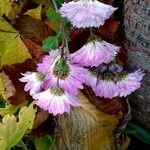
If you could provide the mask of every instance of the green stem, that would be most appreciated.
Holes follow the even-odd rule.
[[[52,2],[56,11],[59,12],[59,10],[55,1],[56,0],[52,0]]]
[[[64,59],[64,47],[66,46],[68,52],[69,50],[68,45],[68,41],[66,37],[65,39],[65,28],[64,28],[62,20],[60,20],[60,27],[63,37],[62,44],[60,48],[61,50],[61,58]],[[59,12],[59,10],[57,5],[55,1],[56,0],[52,0],[52,2],[56,11]],[[59,82],[61,73],[60,75],[60,71],[58,71],[57,83],[56,84],[59,88]]]
[[[64,46],[66,46],[68,52],[69,50],[68,41],[66,37],[65,39],[65,28],[64,28],[62,20],[60,20],[60,26],[63,36],[64,39],[62,43],[62,48],[61,46],[62,50],[62,55],[61,56],[65,55],[64,54]],[[57,5],[55,1],[56,0],[52,0],[52,2],[56,11],[59,12],[59,10]]]
[[[92,30],[94,29],[90,28],[90,36],[93,36],[93,31]]]
[[[28,150],[28,149],[24,142],[21,140],[20,143],[23,149],[24,150]]]

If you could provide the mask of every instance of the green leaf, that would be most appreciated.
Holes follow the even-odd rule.
[[[52,145],[52,140],[50,139],[46,136],[44,137],[43,137],[35,139],[34,143],[35,143],[36,150],[50,150]]]
[[[14,115],[10,114],[7,115],[3,117],[2,122],[1,124],[0,122],[0,146],[1,150],[8,150],[16,145],[22,138],[28,129],[31,129],[32,126],[35,118],[36,108],[35,110],[33,106],[34,104],[35,103],[31,103],[29,107],[23,106],[25,107],[22,107],[19,113],[19,118],[18,116],[19,121],[17,121],[17,119]]]
[[[43,42],[43,44],[42,49],[43,47],[44,51],[49,52],[50,50],[58,48],[59,40],[59,36],[55,35],[57,36],[51,37],[46,38]]]
[[[62,17],[61,20],[62,23],[64,27],[70,27],[71,25],[71,24],[67,19],[66,17]]]
[[[123,132],[129,135],[133,135],[134,136],[140,140],[148,144],[150,144],[150,132],[144,128],[140,125],[134,122],[129,122],[126,128]]]
[[[56,5],[57,3],[58,8],[60,8],[64,2],[64,0],[56,0]]]
[[[0,115],[3,116],[4,116],[8,114],[14,114],[18,109],[18,107],[10,104],[6,104],[5,108],[0,108]]]
[[[55,22],[61,19],[61,15],[53,9],[51,8],[47,10],[46,14],[49,20],[54,23]]]

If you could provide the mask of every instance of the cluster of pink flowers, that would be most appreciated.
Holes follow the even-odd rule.
[[[132,73],[130,73],[128,74],[119,70],[116,73],[116,70],[113,70],[111,71],[112,68],[109,68],[109,70],[107,70],[104,72],[99,75],[101,76],[98,76],[98,72],[93,71],[95,72],[89,71],[87,79],[85,84],[91,87],[92,87],[93,91],[95,92],[96,96],[105,97],[103,98],[108,98],[112,99],[114,97],[125,97],[133,92],[139,88],[140,88],[141,84],[141,80],[143,79],[144,74],[142,70],[140,70],[140,69]]]
[[[62,58],[61,47],[55,50],[51,50],[49,54],[44,57],[42,62],[37,65],[37,72],[28,72],[24,73],[20,81],[26,83],[25,87],[25,91],[29,91],[34,100],[36,105],[54,115],[62,114],[65,112],[69,112],[71,107],[75,107],[80,106],[80,102],[77,98],[78,90],[84,88],[83,84],[91,86],[97,97],[98,96],[111,99],[117,96],[121,97],[129,95],[140,87],[144,74],[141,70],[138,70],[133,73],[128,74],[124,72],[122,66],[112,62],[115,58],[120,48],[101,39],[92,33],[87,43],[77,51],[72,54],[64,53]],[[60,9],[60,12],[63,17],[67,17],[74,27],[83,28],[98,27],[104,24],[106,19],[108,19],[116,9],[109,5],[104,4],[96,0],[81,0],[74,2],[64,3]]]

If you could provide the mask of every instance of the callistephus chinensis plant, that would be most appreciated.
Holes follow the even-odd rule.
[[[96,0],[81,0],[77,1],[72,1],[68,3],[64,3],[60,9],[60,12],[62,16],[67,17],[67,18],[72,24],[74,26],[78,28],[82,28],[97,27],[104,25],[106,19],[108,19],[113,13],[116,9],[110,5],[104,4]]]
[[[116,63],[116,59],[115,58],[120,50],[120,46],[115,45],[104,40],[98,35],[94,34],[93,30],[98,27],[104,25],[105,21],[111,16],[116,9],[110,5],[104,4],[96,0],[78,0],[80,1],[75,1],[64,3],[60,9],[57,8],[57,4],[53,1],[56,11],[55,18],[60,19],[60,28],[57,32],[57,34],[55,37],[51,37],[42,42],[46,45],[42,46],[50,53],[44,56],[42,61],[37,64],[37,72],[28,72],[24,74],[20,81],[26,83],[25,87],[25,91],[29,91],[31,95],[35,101],[35,104],[44,110],[55,116],[70,111],[71,107],[76,107],[81,106],[80,101],[76,98],[79,90],[84,88],[84,85],[90,86],[95,93],[96,96],[103,97],[111,100],[112,98],[117,97],[125,97],[133,92],[138,89],[141,85],[141,81],[144,75],[143,71],[139,70],[132,73],[128,73],[124,71],[122,66]],[[66,17],[71,23],[73,27],[82,28],[89,28],[90,32],[90,35],[87,42],[80,49],[70,55],[69,51],[68,41],[69,41],[67,30],[68,32],[68,26],[64,23],[66,19],[62,17]]]
[[[52,115],[63,114],[64,112],[68,112],[70,111],[70,107],[73,106],[75,107],[80,106],[79,100],[75,97],[76,96],[71,95],[58,87],[53,87],[53,88],[46,90],[42,92],[38,93],[34,95],[33,96],[33,97],[36,101],[36,105],[48,112],[54,114]]]

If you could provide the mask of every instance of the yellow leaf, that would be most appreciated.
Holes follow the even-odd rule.
[[[18,119],[13,115],[12,114],[8,114],[3,117],[2,122],[1,124],[0,122],[0,149],[3,150],[8,150],[10,149],[18,143],[22,138],[28,129],[31,129],[32,126],[35,118],[36,113],[36,109],[34,109],[34,103],[31,103],[29,107],[23,106],[25,107],[22,107],[19,113]]]
[[[18,17],[18,15],[22,10],[22,6],[24,5],[17,3],[13,3],[12,6],[12,8],[7,17],[8,18],[12,21],[14,21],[14,19]]]
[[[13,114],[17,111],[19,107],[17,106],[15,106],[10,104],[6,104],[5,108],[0,108],[0,115],[3,116],[4,116],[8,114]]]
[[[24,14],[27,15],[28,15],[35,19],[41,20],[41,15],[42,5],[39,5],[37,8],[29,10]]]
[[[0,74],[0,95],[1,97],[0,98],[4,100],[6,100],[7,99],[5,95],[5,90],[3,78],[3,74],[1,72]]]
[[[12,8],[12,1],[8,0],[1,0],[0,3],[0,15],[1,17],[4,13],[7,17]]]
[[[9,45],[5,50],[5,51],[2,56],[1,61],[1,66],[15,63],[20,63],[24,61],[25,59],[30,57],[30,54],[29,54],[27,49],[23,42],[21,40],[19,36],[15,38]]]
[[[19,34],[4,18],[0,18],[0,66],[12,64],[16,63],[20,63],[27,59],[28,58],[32,57],[31,56],[28,51],[28,50],[22,41]]]

